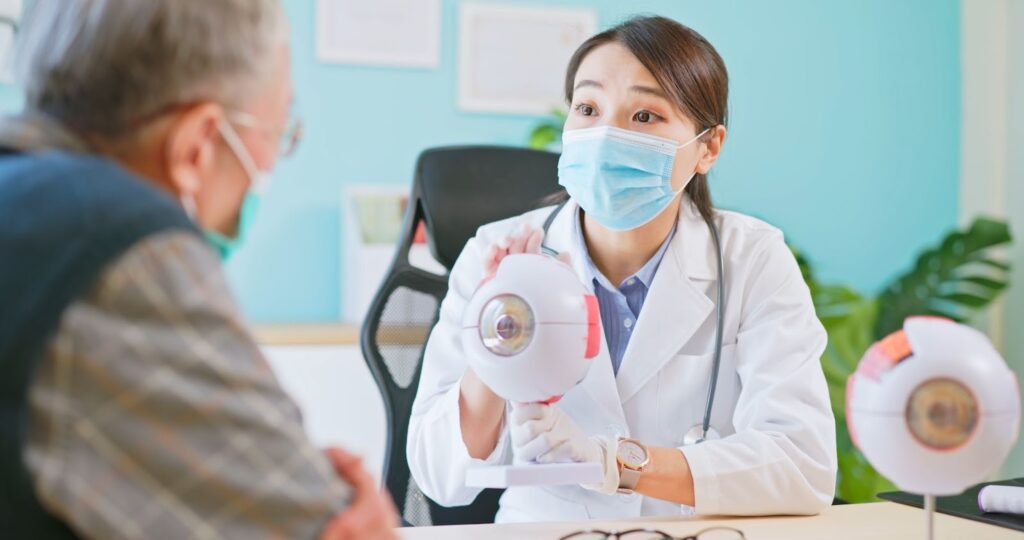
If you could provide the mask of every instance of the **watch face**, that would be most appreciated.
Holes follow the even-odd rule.
[[[631,468],[638,468],[644,465],[647,459],[647,453],[645,448],[641,445],[633,441],[627,440],[621,440],[618,447],[617,457],[623,464]]]

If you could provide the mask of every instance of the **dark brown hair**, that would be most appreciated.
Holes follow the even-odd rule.
[[[727,123],[728,75],[724,62],[712,45],[697,32],[673,20],[658,16],[645,16],[633,18],[588,39],[575,52],[569,62],[565,82],[565,96],[568,103],[572,103],[576,75],[581,63],[590,52],[603,45],[614,42],[620,43],[628,50],[649,70],[677,107],[696,124],[697,133]],[[706,175],[698,173],[686,188],[686,192],[704,219],[712,219],[713,205]]]

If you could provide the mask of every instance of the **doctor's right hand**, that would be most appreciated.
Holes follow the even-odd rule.
[[[502,260],[509,255],[527,253],[540,254],[545,236],[544,230],[535,228],[525,223],[503,239],[491,245],[483,257],[484,275],[489,277],[494,275]],[[571,257],[568,251],[558,254],[557,259],[567,264],[571,264]]]
[[[536,403],[526,404],[516,403],[512,405],[510,432],[514,457],[519,462],[553,463],[590,462],[601,465],[604,472],[603,481],[593,484],[583,484],[582,487],[604,494],[616,493],[619,483],[618,465],[616,461],[614,443],[601,437],[588,437],[562,409],[548,404]]]
[[[484,271],[484,276],[493,276],[496,272],[499,264],[507,255],[526,253],[540,253],[544,235],[544,230],[534,228],[528,224],[522,224],[516,231],[490,246],[483,259]]]

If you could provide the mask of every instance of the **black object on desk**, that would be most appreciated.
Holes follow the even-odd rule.
[[[997,513],[986,513],[979,508],[978,495],[982,488],[989,485],[997,485],[1019,487],[1024,487],[1024,478],[1012,479],[980,484],[969,489],[960,495],[948,497],[936,497],[936,511],[942,513],[1024,532],[1024,515]],[[900,492],[888,492],[877,495],[882,499],[919,508],[923,507],[923,496]]]

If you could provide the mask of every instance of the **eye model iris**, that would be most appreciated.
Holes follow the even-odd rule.
[[[501,356],[514,356],[524,351],[533,339],[535,327],[535,320],[533,311],[527,303],[521,297],[514,295],[500,295],[490,300],[484,307],[481,313],[479,324],[480,338],[485,348],[494,354]]]
[[[938,450],[947,450],[961,446],[970,438],[977,426],[979,413],[977,401],[968,389],[958,381],[945,378],[937,378],[925,382],[914,389],[907,404],[905,418],[912,434],[924,446]]]

